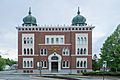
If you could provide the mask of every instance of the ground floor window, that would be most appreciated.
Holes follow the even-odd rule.
[[[23,68],[33,68],[33,58],[23,58]]]
[[[41,64],[42,68],[47,68],[47,61],[41,61]]]
[[[87,68],[87,58],[77,58],[76,63],[76,67],[79,68]]]
[[[63,62],[62,65],[63,63],[63,68],[69,68],[69,61],[63,61]]]

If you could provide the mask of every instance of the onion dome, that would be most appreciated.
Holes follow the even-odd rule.
[[[86,18],[81,15],[80,16],[79,6],[78,9],[77,15],[78,13],[78,15],[73,18],[72,21],[72,26],[81,26],[88,25],[84,22],[86,22]]]
[[[31,15],[31,8],[29,8],[28,16],[24,17],[23,20],[24,23],[21,25],[26,26],[37,26],[36,19],[35,17]]]

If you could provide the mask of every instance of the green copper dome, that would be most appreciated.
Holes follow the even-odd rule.
[[[36,18],[35,17],[31,15],[31,8],[29,8],[29,11],[28,16],[24,17],[23,20],[24,24],[23,22],[23,26],[37,26],[36,22]]]
[[[81,26],[88,25],[84,22],[86,22],[86,18],[81,15],[80,16],[79,6],[78,9],[77,15],[78,13],[78,15],[73,18],[72,21],[72,26],[80,26],[83,25]]]

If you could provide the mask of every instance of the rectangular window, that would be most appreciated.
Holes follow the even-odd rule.
[[[54,42],[54,38],[51,38],[51,44],[55,43]]]
[[[56,43],[59,43],[59,38],[56,38]]]
[[[51,45],[56,44],[64,44],[64,35],[45,35],[45,44],[53,44]]]
[[[49,38],[47,38],[47,44],[49,44]]]
[[[59,43],[63,43],[63,38],[61,38],[61,42]]]

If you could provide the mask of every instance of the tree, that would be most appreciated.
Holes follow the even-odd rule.
[[[92,61],[92,65],[93,71],[100,70],[100,65],[99,60],[96,54],[94,54]]]
[[[0,57],[0,71],[3,70],[4,66],[5,68],[6,63],[4,59]]]
[[[118,25],[117,28],[113,33],[114,34],[112,34],[108,37],[103,45],[103,47],[101,49],[101,58],[100,62],[102,63],[103,61],[107,61],[107,67],[111,69],[111,71],[115,71],[119,70],[120,72],[120,25]]]

